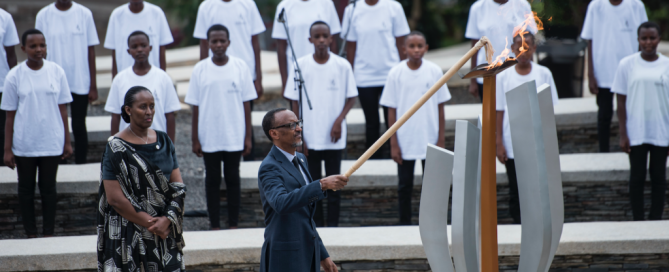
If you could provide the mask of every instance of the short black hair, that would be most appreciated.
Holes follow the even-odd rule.
[[[40,30],[36,29],[33,28],[33,29],[26,30],[22,35],[22,41],[21,39],[22,45],[23,46],[25,46],[27,41],[27,37],[30,35],[36,34],[40,34],[40,35],[44,36],[44,35]]]
[[[324,25],[329,29],[327,30],[331,31],[330,27],[326,22],[322,21],[317,21],[315,22],[310,26],[309,31],[310,37],[311,35],[311,31],[314,26],[319,25]]]
[[[146,37],[149,42],[150,42],[150,38],[149,37],[145,32],[141,31],[134,31],[129,35],[127,41],[129,47],[130,43],[130,39],[135,36],[140,35],[142,35]]]
[[[528,31],[522,35],[525,40],[531,39],[534,46],[535,44],[536,46],[536,40],[535,35]],[[517,36],[514,36],[512,43],[515,42],[515,38],[518,37],[520,37],[520,35],[515,35]]]
[[[209,41],[211,32],[216,31],[225,31],[228,37],[228,41],[230,38],[230,34],[228,28],[220,24],[215,24],[210,27],[207,32],[207,41],[208,39]]]
[[[267,112],[262,121],[262,127],[265,134],[272,143],[272,139],[269,133],[270,128],[271,130],[275,125],[274,126],[275,118],[275,114],[278,112],[285,111],[289,109],[283,108],[276,108],[278,109],[274,109]]]
[[[125,108],[126,106],[131,108],[133,104],[136,100],[136,94],[140,93],[141,92],[146,91],[153,95],[148,88],[147,88],[143,86],[134,86],[129,89],[126,93],[124,99],[124,103],[122,107],[121,117],[126,123],[130,123],[130,116],[126,113]]]
[[[637,36],[641,35],[640,34],[640,30],[643,28],[655,28],[657,31],[659,36],[660,34],[661,36],[661,31],[660,27],[657,23],[649,21],[643,23],[638,27],[637,32]]]

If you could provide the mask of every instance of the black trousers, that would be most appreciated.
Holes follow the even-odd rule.
[[[655,146],[650,144],[644,144],[636,146],[632,146],[629,156],[630,162],[630,177],[629,190],[631,206],[634,220],[644,220],[644,188],[646,177],[646,165],[650,174],[651,184],[651,204],[649,216],[649,220],[661,220],[664,209],[666,188],[666,167],[668,147]],[[650,162],[647,164],[648,153],[650,153]]]
[[[521,219],[519,198],[518,187],[518,183],[516,173],[515,163],[514,159],[508,159],[505,164],[508,179],[509,183],[509,213],[513,220],[515,224],[521,224]]]
[[[3,148],[0,148],[0,166],[4,166],[4,148],[5,136],[5,132],[6,114],[4,110],[0,110],[0,144],[2,144]],[[0,93],[0,104],[2,100],[2,93]]]
[[[614,95],[609,88],[599,88],[599,91],[596,97],[598,108],[597,124],[599,147],[600,152],[609,152],[610,148],[610,139],[611,131],[610,133],[611,122],[613,115],[613,101]]]
[[[252,161],[256,158],[254,157],[255,147],[255,143],[253,129],[251,129],[251,153],[248,155],[243,157],[244,161]],[[254,100],[250,100],[252,101],[249,101],[250,106],[250,110],[253,111]]]
[[[72,121],[72,131],[74,138],[74,146],[75,164],[83,164],[87,162],[88,136],[87,134],[86,121],[88,103],[88,95],[80,95],[72,93],[73,100],[70,104],[70,108]]]
[[[477,82],[478,88],[479,99],[481,100],[481,104],[483,101],[483,84],[478,84]]]
[[[321,160],[325,162],[325,168],[326,176],[341,174],[341,162],[343,150],[313,150],[309,149],[307,158],[309,166],[309,172],[314,180],[318,180],[322,178]],[[318,227],[328,226],[329,227],[337,227],[339,222],[341,197],[341,191],[333,191],[328,191],[327,204],[327,217],[325,221],[322,201],[317,202],[316,210],[314,216],[314,220]]]
[[[56,207],[57,201],[56,178],[60,156],[38,157],[23,157],[15,156],[17,166],[18,180],[18,195],[23,225],[27,235],[37,235],[37,229],[35,217],[35,205],[34,207],[36,176],[42,203],[43,225],[43,235],[54,235]]]
[[[398,189],[399,209],[400,225],[411,225],[412,211],[412,196],[414,184],[414,171],[416,160],[403,160],[401,165],[398,164],[398,172],[399,180]],[[422,160],[421,164],[424,171],[425,165],[425,160]]]
[[[240,205],[240,172],[239,170],[242,151],[230,152],[221,151],[212,153],[204,153],[204,161],[206,170],[205,177],[205,186],[207,201],[207,207],[211,228],[220,228],[220,202],[221,168],[221,160],[223,163],[223,173],[225,178],[228,215],[228,223],[229,227],[236,227],[238,224]]]
[[[368,148],[377,141],[380,136],[380,118],[378,109],[379,107],[379,102],[384,86],[377,87],[358,87],[358,95],[365,118],[366,130],[366,148]],[[386,130],[388,127],[388,107],[383,107]],[[376,152],[371,158],[379,158],[382,152]]]

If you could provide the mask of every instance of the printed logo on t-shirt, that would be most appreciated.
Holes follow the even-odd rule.
[[[239,14],[238,20],[234,23],[237,25],[243,25],[245,24],[245,20],[242,14]]]
[[[227,92],[230,93],[238,92],[237,87],[235,82],[232,82],[231,87]]]
[[[625,18],[622,23],[622,31],[628,31],[626,32],[633,31],[633,29],[632,24],[628,18]]]
[[[336,79],[332,79],[329,84],[327,89],[330,91],[337,91]]]

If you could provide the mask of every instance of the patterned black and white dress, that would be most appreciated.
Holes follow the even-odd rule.
[[[182,183],[170,183],[169,178],[172,169],[178,168],[174,146],[165,133],[157,131],[158,142],[146,145],[136,145],[115,137],[110,137],[103,158],[99,188],[99,207],[97,215],[97,226],[98,240],[97,244],[98,262],[98,271],[162,272],[185,271],[184,259],[182,250],[185,245],[182,234],[182,227],[186,186]],[[153,217],[166,216],[171,222],[171,231],[167,239],[162,239],[145,228],[128,221],[120,215],[108,204],[103,184],[104,179],[117,179],[124,194],[137,212],[145,212]]]

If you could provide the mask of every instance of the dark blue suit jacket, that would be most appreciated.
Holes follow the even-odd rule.
[[[320,271],[320,261],[329,257],[320,237],[317,232],[313,218],[316,202],[327,196],[321,189],[319,181],[313,181],[308,171],[307,159],[302,153],[295,153],[305,174],[311,183],[307,186],[301,173],[275,145],[259,167],[258,180],[259,190],[265,216],[265,239],[262,249],[260,268],[260,272],[273,272],[277,271],[298,272]],[[313,263],[314,267],[310,267]]]

